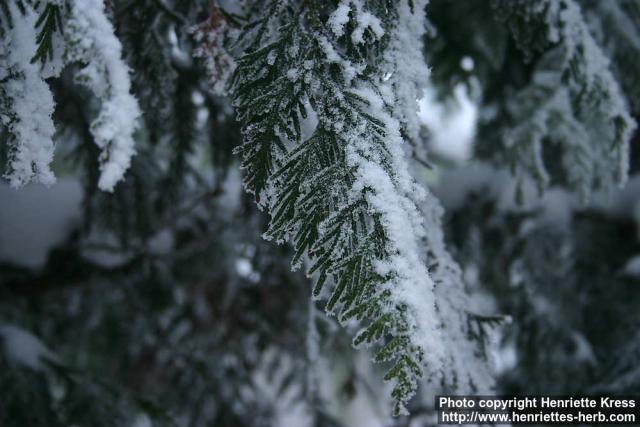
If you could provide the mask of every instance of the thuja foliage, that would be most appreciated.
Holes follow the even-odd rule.
[[[464,84],[480,111],[474,157],[506,169],[517,190],[507,198],[526,202],[531,185],[539,195],[558,186],[582,204],[627,182],[639,63],[627,59],[640,49],[637,1],[583,2],[572,0],[501,1],[349,0],[313,1],[266,0],[224,1],[115,0],[0,0],[0,157],[8,183],[15,188],[32,182],[50,185],[66,173],[78,177],[82,189],[81,220],[43,266],[30,270],[2,264],[3,321],[34,330],[57,351],[37,347],[43,363],[24,363],[8,346],[26,333],[5,325],[3,365],[12,366],[0,378],[13,397],[0,405],[19,415],[33,393],[39,408],[31,422],[88,425],[125,425],[143,413],[160,425],[270,425],[278,419],[277,404],[260,398],[265,392],[256,376],[267,370],[284,373],[274,382],[279,403],[287,390],[296,390],[317,426],[340,423],[318,384],[319,360],[335,349],[354,373],[356,359],[332,319],[343,325],[354,346],[370,353],[385,373],[372,376],[390,381],[391,414],[420,416],[422,392],[488,393],[494,390],[492,337],[508,326],[508,313],[519,328],[516,349],[530,355],[531,333],[545,327],[527,309],[550,282],[573,289],[583,276],[574,274],[590,255],[571,240],[585,237],[593,224],[587,220],[559,237],[538,223],[539,233],[510,235],[504,224],[525,219],[483,216],[498,203],[489,196],[469,203],[473,207],[446,217],[429,181],[441,165],[431,150],[431,136],[418,117],[418,100],[428,86],[443,100]],[[522,360],[528,370],[497,384],[519,392],[541,369],[562,369],[572,358],[556,361]],[[506,259],[533,295],[510,292],[513,277],[492,270],[493,259]],[[544,257],[544,242],[560,239],[573,249],[563,258]],[[631,362],[611,359],[620,381]],[[552,329],[565,339],[580,341],[574,330]],[[113,378],[99,379],[101,368],[109,365]],[[240,172],[247,197],[238,195]],[[321,306],[329,317],[315,315]],[[10,414],[2,422],[19,420]]]
[[[391,337],[376,355],[377,361],[394,361],[385,378],[397,381],[392,395],[398,400],[397,412],[415,389],[424,358],[439,351],[440,344],[433,331],[436,317],[428,272],[418,257],[416,237],[423,234],[414,194],[420,194],[409,176],[401,148],[400,126],[380,91],[394,89],[381,84],[383,73],[397,65],[385,63],[389,40],[383,36],[394,32],[399,13],[411,13],[408,6],[396,11],[387,1],[371,5],[371,10],[358,10],[364,5],[344,3],[335,12],[316,6],[285,7],[273,1],[270,13],[249,30],[255,34],[245,54],[240,57],[230,84],[239,120],[244,124],[244,142],[240,150],[247,175],[245,184],[269,210],[271,219],[267,237],[279,241],[292,240],[294,244],[294,268],[308,255],[310,275],[317,274],[312,295],[319,297],[328,280],[333,283],[325,308],[331,313],[337,308],[340,321],[367,318],[370,322],[355,336],[354,345],[371,344],[387,336]],[[273,20],[277,20],[275,34],[265,34]],[[358,22],[358,14],[367,14],[369,21]],[[385,22],[376,18],[389,8]],[[312,112],[316,123],[308,123]],[[317,18],[329,16],[324,24]],[[440,363],[432,355],[433,364]]]

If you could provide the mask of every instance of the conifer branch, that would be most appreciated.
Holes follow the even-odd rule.
[[[47,3],[35,24],[40,30],[36,39],[38,46],[35,54],[31,60],[32,63],[38,61],[46,62],[53,59],[53,37],[55,33],[62,31],[62,19],[59,5],[55,3]]]
[[[257,30],[258,38],[277,25],[277,20],[284,22],[267,41],[252,46],[238,61],[238,67],[231,80],[232,94],[239,120],[244,124],[244,144],[239,150],[246,173],[245,186],[272,215],[266,236],[278,242],[292,241],[295,249],[293,264],[297,268],[305,256],[312,260],[308,273],[316,278],[313,293],[317,299],[330,286],[325,310],[337,313],[340,322],[357,319],[363,327],[354,339],[355,346],[381,344],[375,360],[391,364],[385,379],[394,381],[394,414],[405,413],[405,403],[415,392],[424,363],[428,361],[430,372],[437,372],[441,361],[432,282],[422,261],[416,237],[425,235],[415,202],[423,193],[409,177],[401,146],[400,125],[388,112],[381,93],[381,70],[362,62],[369,51],[384,50],[387,42],[377,18],[359,2],[353,2],[353,36],[343,36],[338,27],[319,22],[317,12],[303,6],[298,10],[279,9],[273,23],[265,19]],[[394,13],[385,20],[388,27],[393,27]],[[334,22],[346,23],[342,15]],[[318,122],[310,125],[311,115]]]

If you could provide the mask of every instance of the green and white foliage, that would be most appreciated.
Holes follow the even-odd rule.
[[[9,156],[8,172],[6,176],[14,188],[33,181],[49,185],[55,182],[55,177],[50,168],[53,157],[54,146],[53,139],[55,128],[52,118],[54,102],[51,90],[44,80],[39,63],[34,63],[32,59],[37,50],[37,29],[38,15],[31,7],[18,3],[10,2],[1,18],[3,35],[0,41],[0,94],[3,98],[0,102],[0,123],[8,128],[12,149]]]
[[[564,181],[584,199],[588,199],[593,189],[610,189],[625,182],[627,177],[629,143],[636,126],[620,87],[611,70],[610,61],[593,37],[579,5],[573,0],[543,0],[539,1],[495,1],[494,5],[500,18],[508,22],[517,44],[525,52],[525,59],[537,56],[530,84],[511,97],[506,106],[513,125],[503,133],[507,154],[517,177],[528,175],[534,177],[541,190],[549,186],[552,181]],[[552,177],[543,151],[554,150],[548,143],[558,144],[563,168]]]
[[[246,187],[271,214],[270,226],[265,236],[278,242],[293,241],[295,250],[294,269],[308,256],[308,274],[315,276],[314,297],[327,297],[326,311],[337,314],[342,324],[356,318],[363,326],[354,339],[355,346],[383,343],[375,357],[378,362],[391,362],[386,378],[394,381],[395,413],[402,413],[406,402],[414,394],[425,363],[431,376],[439,374],[443,363],[443,347],[438,324],[433,282],[425,265],[419,240],[426,232],[418,207],[426,195],[409,174],[407,162],[404,157],[400,122],[389,111],[395,100],[392,82],[386,74],[404,65],[385,61],[395,59],[392,49],[397,49],[397,35],[412,29],[398,27],[398,17],[411,13],[422,14],[424,4],[418,4],[412,12],[405,3],[343,1],[332,11],[310,6],[272,2],[268,16],[250,25],[244,35],[248,48],[238,60],[238,66],[231,81],[232,95],[239,119],[244,125],[244,144],[240,150],[246,175]],[[330,13],[324,21],[319,19],[323,13]],[[419,41],[422,32],[413,36]],[[322,293],[330,284],[330,292]]]
[[[129,69],[122,61],[121,45],[119,39],[115,36],[112,25],[105,13],[105,6],[103,0],[76,1],[69,4],[70,12],[65,27],[65,37],[68,43],[67,62],[79,62],[85,66],[76,74],[76,79],[91,90],[100,102],[100,111],[97,118],[91,124],[91,132],[100,150],[100,178],[98,184],[99,188],[106,191],[113,191],[115,184],[122,179],[130,165],[131,159],[135,152],[134,145],[134,133],[138,126],[140,111],[137,101],[130,93]]]
[[[122,179],[135,152],[133,135],[138,126],[140,112],[137,101],[130,92],[129,70],[122,60],[121,45],[106,14],[104,1],[74,1],[51,0],[46,2],[27,1],[11,2],[3,10],[1,25],[3,34],[2,47],[3,74],[2,79],[3,106],[2,120],[12,137],[8,177],[14,188],[33,181],[49,185],[56,181],[50,167],[53,157],[55,127],[52,120],[54,109],[53,97],[45,78],[58,76],[66,64],[78,62],[83,65],[76,78],[92,90],[100,104],[100,112],[91,125],[91,132],[101,152],[99,189],[112,191],[116,183]]]

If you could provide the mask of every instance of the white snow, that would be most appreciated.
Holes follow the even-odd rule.
[[[473,195],[496,201],[497,209],[501,212],[512,212],[535,211],[539,212],[538,220],[555,227],[564,227],[568,225],[578,204],[576,197],[565,189],[560,187],[553,187],[540,194],[533,180],[525,178],[519,182],[515,180],[509,171],[503,168],[497,169],[486,163],[476,161],[448,170],[444,170],[437,176],[433,191],[444,206],[446,210],[456,210],[462,208],[469,197]],[[516,195],[519,190],[523,199],[518,203]]]
[[[393,116],[399,120],[410,140],[421,145],[420,131],[424,123],[418,118],[418,96],[427,87],[430,71],[425,61],[423,40],[426,30],[425,13],[412,13],[408,2],[399,2],[397,7],[398,11],[398,21],[396,26],[393,30],[390,46],[385,55],[386,66],[389,69],[384,70],[383,81],[387,81],[388,94],[386,100],[393,108]],[[415,1],[414,6],[416,11],[424,11],[426,4],[425,0]]]
[[[430,130],[429,147],[432,152],[456,163],[463,163],[470,159],[473,149],[473,143],[476,131],[477,115],[477,107],[469,97],[466,87],[458,84],[454,91],[454,98],[445,104],[437,100],[434,90],[429,88],[424,90],[424,94],[418,103],[418,116],[423,125]]]
[[[17,188],[33,181],[48,185],[55,183],[55,177],[50,168],[54,152],[53,138],[55,129],[52,119],[54,108],[53,97],[48,84],[44,81],[38,63],[31,63],[31,59],[37,48],[35,23],[39,17],[29,6],[25,7],[25,15],[21,14],[14,2],[10,2],[9,7],[14,23],[13,28],[6,32],[6,40],[0,40],[0,67],[18,75],[16,78],[11,78],[2,86],[10,100],[9,112],[0,111],[0,121],[8,125],[9,132],[15,137],[15,142],[10,153],[8,178],[12,187]]]
[[[366,10],[362,0],[342,0],[336,9],[329,17],[328,24],[335,35],[339,37],[344,34],[346,25],[350,19],[349,15],[353,12],[356,27],[352,32],[350,38],[355,45],[365,43],[364,36],[365,30],[370,30],[375,39],[379,39],[385,34],[380,19]]]
[[[153,427],[153,424],[151,420],[148,415],[144,413],[140,413],[135,418],[131,427]]]
[[[503,374],[509,371],[514,368],[517,364],[518,360],[516,348],[513,342],[507,342],[499,349],[495,350],[493,354],[494,366],[497,375]]]
[[[333,45],[325,36],[319,36],[318,38],[321,48],[322,48],[328,63],[335,63],[340,65],[345,82],[348,86],[364,68],[364,64],[354,64],[349,61],[342,58]]]
[[[27,331],[14,325],[8,324],[0,324],[0,341],[4,346],[4,351],[9,363],[22,366],[39,371],[44,369],[43,361],[48,360],[53,361],[57,360],[56,356],[36,337]]]
[[[628,260],[627,261],[623,268],[623,273],[626,275],[638,278],[640,278],[640,255],[636,255]]]
[[[240,392],[245,401],[254,401],[258,404],[270,405],[273,409],[273,425],[280,426],[310,426],[312,419],[308,408],[299,397],[301,392],[301,384],[295,381],[286,384],[287,377],[295,367],[291,357],[275,348],[268,348],[260,357],[257,367],[251,375],[251,387],[242,388]]]
[[[470,56],[466,56],[461,59],[461,61],[460,65],[462,69],[469,72],[473,70],[475,65],[473,58],[469,57]]]
[[[358,198],[362,190],[368,188],[372,190],[366,196],[372,210],[381,216],[381,221],[387,235],[387,249],[390,256],[386,261],[380,261],[376,267],[378,272],[393,278],[383,287],[392,290],[393,310],[395,304],[407,306],[409,314],[408,319],[410,330],[409,336],[412,343],[424,351],[426,363],[430,370],[437,371],[442,365],[442,351],[441,338],[436,327],[435,297],[433,293],[433,284],[426,267],[422,261],[419,239],[426,235],[423,221],[416,204],[425,198],[425,190],[417,186],[410,175],[402,147],[403,141],[400,135],[400,123],[386,112],[383,100],[370,88],[363,86],[353,91],[369,102],[368,113],[382,122],[385,126],[385,146],[391,156],[388,160],[391,164],[392,175],[382,167],[382,160],[376,146],[371,139],[376,135],[360,134],[361,130],[357,129],[348,133],[344,139],[350,142],[347,148],[347,163],[356,170],[356,180],[352,188],[353,196]]]
[[[76,61],[88,64],[75,77],[92,90],[101,102],[101,109],[99,115],[91,124],[91,132],[95,139],[95,143],[101,148],[99,188],[106,191],[113,191],[116,183],[122,179],[135,153],[134,144],[134,132],[138,129],[141,113],[137,101],[130,92],[131,86],[128,66],[123,62],[121,45],[105,12],[105,6],[103,0],[85,0],[72,2],[69,20],[65,27],[65,34],[69,41],[70,47],[68,54],[69,61]]]
[[[123,248],[119,239],[113,232],[108,232],[93,230],[83,241],[81,252],[82,257],[96,265],[107,268],[114,268],[130,262],[134,255],[133,251]]]
[[[58,183],[49,188],[33,185],[29,185],[18,191],[11,188],[5,183],[0,183],[0,252],[0,262],[6,262],[34,269],[44,267],[50,249],[61,243],[67,237],[71,227],[81,219],[81,204],[83,193],[80,183],[74,180],[66,179],[61,179]]]
[[[350,1],[342,0],[334,12],[330,16],[328,22],[329,27],[330,27],[335,35],[339,37],[344,34],[344,26],[348,23],[349,19],[349,13],[351,12]]]

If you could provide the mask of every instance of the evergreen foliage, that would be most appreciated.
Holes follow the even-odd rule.
[[[53,3],[47,3],[39,17],[35,25],[39,30],[36,41],[38,45],[38,47],[34,56],[31,61],[33,62],[40,61],[47,62],[45,61],[53,59],[53,38],[55,33],[62,30],[62,23],[60,5]]]
[[[407,175],[407,165],[401,160],[399,123],[386,113],[381,84],[383,76],[375,74],[376,64],[363,63],[361,59],[373,56],[372,51],[383,50],[388,43],[382,34],[391,31],[393,23],[382,24],[373,18],[369,27],[361,28],[356,15],[376,16],[357,2],[343,2],[329,19],[329,29],[316,20],[322,11],[310,7],[288,10],[273,2],[272,13],[255,26],[256,38],[239,61],[231,83],[239,120],[244,123],[243,165],[247,172],[246,186],[269,209],[272,218],[266,237],[279,241],[291,239],[294,243],[293,266],[298,266],[304,255],[310,255],[309,274],[318,273],[313,295],[319,297],[328,278],[335,283],[326,303],[326,311],[333,312],[339,304],[338,316],[341,322],[368,319],[369,323],[354,339],[354,345],[371,344],[387,336],[391,337],[376,355],[377,361],[394,363],[384,378],[397,381],[392,394],[397,401],[396,412],[401,412],[406,401],[414,392],[424,357],[432,361],[434,371],[439,370],[439,339],[430,325],[436,316],[428,272],[417,257],[417,242],[411,242],[412,236],[424,235],[411,193],[420,193]],[[261,43],[271,19],[282,20],[275,35]],[[308,127],[309,109],[318,121],[305,139],[302,135],[302,126]],[[423,305],[415,302],[416,295],[427,298]],[[368,35],[372,42],[370,48],[364,41]],[[286,148],[289,141],[294,142],[293,149]],[[378,8],[390,7],[382,1]],[[286,75],[277,71],[288,68]]]

